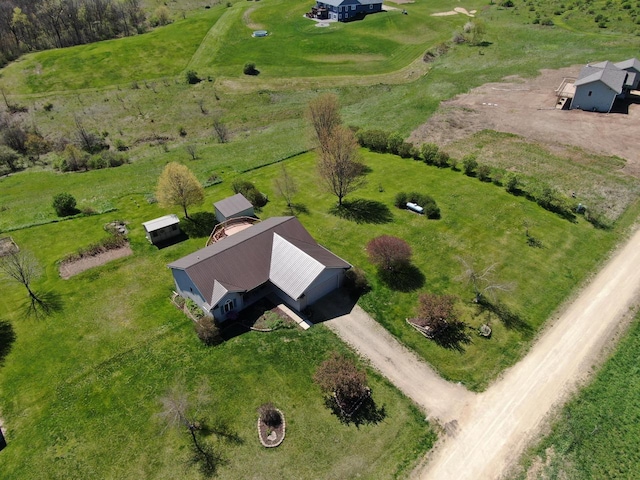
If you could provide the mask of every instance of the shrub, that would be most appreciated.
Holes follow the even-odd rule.
[[[456,321],[454,306],[455,297],[448,295],[439,295],[428,293],[420,295],[417,316],[409,321],[415,324],[430,330],[433,335],[436,335],[444,330],[450,322]]]
[[[256,64],[253,62],[246,62],[243,68],[243,73],[246,75],[250,75],[254,76],[259,74],[259,72],[256,67]]]
[[[357,267],[354,267],[347,271],[345,275],[345,287],[352,293],[356,295],[361,295],[369,291],[371,288],[365,273],[364,270]]]
[[[398,155],[402,158],[410,158],[412,157],[414,152],[414,148],[413,143],[407,142],[402,142],[399,146],[397,150],[398,150]]]
[[[198,337],[202,342],[204,344],[208,346],[212,346],[220,343],[222,339],[221,340],[219,329],[215,322],[214,318],[209,316],[203,316],[199,321],[194,324],[195,329]]]
[[[252,182],[244,180],[239,179],[232,182],[232,188],[235,194],[240,193],[255,207],[261,208],[261,207],[265,206],[268,201],[268,197],[259,191]]]
[[[319,366],[314,375],[314,380],[325,394],[335,394],[337,400],[342,403],[348,403],[356,401],[368,392],[366,373],[358,368],[352,360],[344,356],[334,352],[330,358],[326,360]]]
[[[473,176],[478,165],[475,155],[469,154],[462,159],[463,169],[464,173],[469,176]]]
[[[58,216],[62,217],[66,216],[73,215],[77,213],[76,206],[76,200],[71,194],[67,193],[61,193],[54,196],[52,205]]]
[[[282,418],[280,413],[271,402],[259,406],[258,411],[260,417],[265,424],[266,425],[272,428],[278,428],[282,423]]]
[[[397,208],[401,208],[402,209],[406,208],[406,203],[409,201],[407,193],[403,192],[398,192],[395,197],[394,204]]]
[[[520,190],[519,185],[520,187],[520,180],[518,176],[514,173],[508,173],[506,176],[505,187],[506,191],[510,193],[518,193]]]
[[[188,70],[185,75],[187,83],[190,84],[196,84],[202,81],[202,80],[194,70]]]
[[[357,132],[356,136],[359,144],[363,147],[368,148],[372,151],[380,153],[384,153],[388,151],[389,133],[382,130],[362,130]]]
[[[434,162],[435,165],[441,168],[447,168],[449,165],[449,154],[441,150],[439,151],[438,151],[435,157]]]
[[[367,253],[371,262],[382,270],[393,271],[398,269],[408,264],[411,258],[412,253],[410,245],[407,242],[400,238],[388,235],[383,235],[370,240],[366,246]]]
[[[415,203],[423,208],[423,213],[427,218],[432,219],[440,219],[440,210],[433,198],[427,195],[415,192],[412,192],[406,195],[406,201],[409,202]]]
[[[490,181],[491,168],[487,165],[478,165],[476,172],[477,172],[477,177],[482,181]]]
[[[53,105],[50,101],[43,106],[43,109],[48,112],[52,111],[53,107]]]
[[[403,142],[403,138],[401,134],[394,132],[388,136],[388,140],[387,151],[398,156],[400,147]]]
[[[431,165],[435,164],[437,154],[439,149],[437,145],[433,143],[426,143],[421,146],[421,152],[423,160],[426,164]]]

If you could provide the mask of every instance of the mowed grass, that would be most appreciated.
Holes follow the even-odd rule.
[[[640,318],[636,318],[627,335],[623,338],[615,351],[590,384],[583,389],[564,407],[551,427],[551,432],[534,447],[526,457],[523,467],[538,472],[536,478],[599,479],[626,479],[637,478],[640,467],[640,399],[638,392],[640,388],[640,375],[637,356],[640,349]],[[533,478],[521,472],[517,479]]]
[[[521,358],[544,323],[558,306],[574,292],[620,238],[619,232],[598,230],[580,218],[573,223],[545,210],[525,198],[511,195],[502,188],[467,177],[460,172],[427,166],[420,162],[365,152],[363,158],[372,171],[366,175],[367,185],[351,195],[350,200],[364,199],[370,202],[360,223],[335,216],[329,212],[336,200],[321,189],[316,175],[314,153],[303,155],[287,163],[288,170],[298,181],[299,192],[294,200],[307,208],[309,213],[300,213],[299,218],[318,241],[354,265],[365,269],[374,289],[360,300],[361,305],[394,335],[428,361],[447,379],[465,384],[469,389],[482,390],[503,370]],[[405,319],[414,316],[418,297],[421,292],[456,294],[461,318],[468,323],[469,342],[445,348],[425,338],[406,324]],[[398,236],[408,241],[413,250],[413,262],[424,277],[424,284],[411,291],[398,291],[381,282],[364,249],[368,240],[383,234]],[[473,290],[461,280],[462,266],[459,257],[471,262],[480,270],[495,264],[496,281],[515,284],[513,291],[499,295],[497,299],[512,315],[507,319],[480,311],[472,304]],[[441,209],[441,220],[430,220],[393,206],[393,199],[398,191],[417,191],[433,196]],[[264,209],[264,217],[286,213],[286,208],[273,191],[272,180],[280,174],[280,166],[274,165],[246,175],[268,194],[272,201]],[[493,335],[489,341],[477,335],[477,328],[486,321],[491,324]],[[529,234],[540,241],[541,248],[528,246],[524,222],[529,225]],[[630,217],[638,214],[635,206]]]
[[[43,277],[33,285],[39,291],[56,292],[64,309],[43,320],[23,319],[19,306],[25,297],[22,287],[4,285],[0,305],[3,333],[9,328],[17,337],[13,343],[3,334],[0,364],[0,409],[9,446],[3,451],[2,478],[49,479],[96,478],[201,478],[196,469],[189,467],[189,433],[165,427],[160,417],[160,399],[173,385],[182,385],[194,404],[193,415],[232,434],[234,442],[214,434],[204,439],[223,459],[218,472],[221,479],[272,478],[275,471],[280,478],[403,478],[436,438],[423,415],[383,379],[370,370],[369,376],[376,407],[384,409],[384,419],[374,424],[344,425],[324,406],[322,395],[311,379],[316,368],[334,349],[351,355],[332,333],[320,325],[308,331],[288,330],[267,335],[252,333],[234,338],[215,348],[204,347],[196,337],[190,321],[170,304],[168,299],[173,285],[167,263],[201,246],[205,239],[196,239],[159,251],[147,243],[139,222],[162,213],[156,205],[145,205],[137,197],[120,199],[118,217],[107,214],[13,232],[13,237],[22,249],[33,252],[44,269]],[[65,255],[104,236],[103,224],[115,217],[129,220],[134,255],[85,272],[64,282],[58,276],[56,262]],[[275,451],[261,448],[256,433],[257,406],[269,400],[285,412],[287,428],[285,443]]]
[[[0,82],[11,94],[54,92],[102,87],[150,79],[175,76],[181,73],[207,33],[226,9],[220,5],[215,8],[193,12],[186,18],[164,27],[139,35],[61,49],[50,50],[26,55],[1,70]]]

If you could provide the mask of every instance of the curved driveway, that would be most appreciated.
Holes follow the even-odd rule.
[[[445,427],[445,433],[427,459],[414,473],[415,478],[434,480],[493,479],[500,478],[511,464],[516,461],[528,442],[537,432],[546,415],[565,400],[596,361],[622,321],[630,317],[640,298],[640,230],[638,230],[541,336],[526,356],[483,393],[474,395],[459,385],[444,381],[425,363],[404,347],[357,306],[350,311],[325,323],[365,357],[386,377]]]

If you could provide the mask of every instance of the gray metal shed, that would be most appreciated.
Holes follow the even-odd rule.
[[[179,227],[180,220],[176,214],[170,214],[142,223],[146,233],[146,237],[151,243],[155,245],[176,237],[180,235],[181,231]]]

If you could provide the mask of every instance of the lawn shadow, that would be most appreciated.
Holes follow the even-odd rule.
[[[208,237],[212,232],[217,222],[215,214],[211,212],[204,211],[192,214],[189,218],[183,218],[180,223],[181,230],[190,238],[201,238]]]
[[[393,270],[389,270],[379,269],[378,273],[381,280],[391,289],[402,292],[410,292],[421,288],[425,283],[426,279],[423,273],[415,266],[411,264],[407,264],[407,265],[399,267]]]
[[[250,331],[250,329],[246,326],[239,320],[228,320],[220,324],[219,328],[220,332],[220,337],[225,341],[232,339]]]
[[[200,432],[205,436],[215,435],[228,443],[236,445],[240,445],[244,444],[244,440],[240,437],[238,433],[232,430],[230,426],[226,421],[219,420],[212,425],[210,425],[205,422],[201,422]]]
[[[531,338],[533,331],[532,327],[523,319],[519,315],[512,311],[505,305],[498,302],[491,302],[483,297],[480,303],[480,307],[496,315],[507,329],[519,331],[527,338]]]
[[[36,299],[30,298],[25,301],[22,306],[22,310],[25,317],[28,318],[42,319],[62,310],[63,306],[62,296],[56,292],[52,291],[41,291],[43,292],[34,291]]]
[[[4,360],[11,350],[12,346],[16,339],[16,335],[14,330],[12,326],[8,321],[0,320],[0,366],[4,365]]]
[[[351,415],[345,415],[340,408],[334,396],[329,396],[325,398],[325,404],[338,419],[342,423],[346,425],[354,425],[358,428],[362,425],[375,425],[384,420],[387,416],[385,406],[378,408],[375,403],[372,396],[368,395],[363,401],[359,408]]]
[[[226,465],[230,462],[223,457],[221,453],[214,449],[211,445],[198,443],[198,445],[192,444],[191,455],[187,463],[197,468],[203,476],[208,478],[215,477],[217,474],[219,467]]]
[[[464,345],[469,345],[472,341],[471,337],[468,332],[469,327],[465,322],[458,321],[448,323],[446,328],[442,329],[433,339],[435,343],[444,348],[457,351],[461,353],[465,351]]]
[[[376,201],[364,199],[357,199],[349,202],[345,201],[341,206],[339,205],[332,207],[328,212],[346,220],[353,221],[360,224],[362,223],[379,224],[390,223],[393,219],[393,214],[385,204]]]

